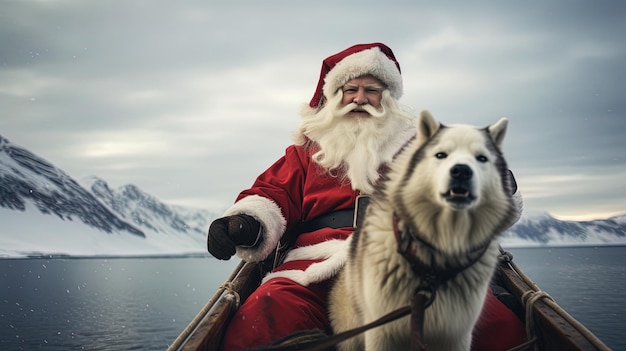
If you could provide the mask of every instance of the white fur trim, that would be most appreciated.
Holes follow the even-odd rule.
[[[354,53],[344,58],[335,65],[325,76],[324,81],[323,94],[328,98],[332,97],[345,83],[352,79],[371,74],[386,84],[395,99],[399,99],[403,93],[403,85],[401,75],[394,61],[388,58],[378,47],[368,49]]]
[[[260,222],[262,226],[261,231],[262,240],[258,247],[248,248],[250,247],[236,247],[237,255],[242,259],[249,262],[258,262],[268,257],[271,252],[274,251],[286,228],[286,220],[283,216],[279,207],[274,201],[258,195],[250,195],[238,201],[225,212],[224,216],[243,214],[250,215]]]
[[[350,242],[350,237],[346,240],[332,240],[309,246],[298,248],[291,251],[286,258],[285,262],[304,259],[326,259],[323,261],[311,264],[306,270],[288,270],[271,273],[267,275],[263,278],[263,283],[271,279],[280,277],[289,279],[301,285],[306,286],[312,283],[320,282],[328,279],[336,275],[345,264],[348,257]]]
[[[326,259],[346,249],[343,245],[349,245],[351,235],[348,239],[344,240],[335,239],[329,240],[316,244],[292,249],[286,257],[284,262],[288,262],[296,260],[307,260]]]

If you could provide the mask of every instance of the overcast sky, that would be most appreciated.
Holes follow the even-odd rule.
[[[561,218],[599,218],[626,212],[626,7],[626,1],[450,1],[446,2],[402,1],[392,2],[366,1],[0,1],[0,135],[41,156],[78,180],[95,174],[114,188],[131,183],[169,203],[204,208],[220,212],[231,205],[238,193],[251,185],[256,176],[283,154],[299,121],[298,110],[314,93],[322,59],[354,44],[381,41],[391,47],[400,63],[404,81],[403,105],[416,113],[426,108],[443,123],[491,124],[504,115],[511,120],[503,148],[530,211],[547,211]]]

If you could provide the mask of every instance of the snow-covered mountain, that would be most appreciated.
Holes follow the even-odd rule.
[[[52,255],[163,255],[201,253],[206,253],[206,231],[211,220],[218,216],[208,211],[164,204],[132,184],[111,190],[104,180],[93,177],[85,184],[81,184],[57,167],[38,156],[0,136],[0,257],[10,257]]]
[[[200,254],[206,253],[206,232],[210,222],[218,216],[205,210],[169,205],[146,193],[134,185],[128,185],[112,190],[104,180],[94,177],[78,182],[57,167],[38,156],[0,136],[0,257],[48,256],[53,255],[89,256],[100,255],[110,256]],[[626,215],[591,221],[562,221],[544,213],[526,215],[500,238],[504,247],[574,245],[605,245],[626,244]]]
[[[120,217],[129,222],[141,230],[163,233],[173,232],[188,236],[204,236],[205,231],[208,227],[208,219],[215,218],[208,211],[164,204],[154,197],[144,192],[135,185],[127,185],[111,190],[105,181],[96,177],[91,177],[89,189],[97,198]]]
[[[521,219],[501,237],[502,245],[506,247],[535,246],[562,246],[585,245],[621,245],[626,244],[626,214],[605,219],[586,221],[570,221],[558,220],[546,213],[534,213],[527,215],[523,215]]]

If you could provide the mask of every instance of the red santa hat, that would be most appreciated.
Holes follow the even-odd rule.
[[[372,43],[368,44],[358,44],[327,58],[323,61],[320,76],[315,94],[308,105],[312,108],[317,108],[322,102],[324,96],[329,97],[333,96],[342,86],[350,80],[356,78],[366,75],[371,75],[382,81],[390,91],[392,97],[398,99],[402,96],[403,88],[400,67],[391,49],[384,44],[380,43]]]

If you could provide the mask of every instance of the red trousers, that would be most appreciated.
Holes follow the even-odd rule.
[[[304,287],[287,279],[281,278],[274,278],[263,284],[243,303],[234,316],[226,332],[223,344],[223,351],[237,351],[264,345],[297,331],[317,329],[329,331],[329,323],[326,311],[326,304],[330,283],[316,284],[308,287]],[[482,314],[475,328],[472,350],[477,351],[500,351],[509,349],[526,341],[524,325],[517,317],[489,291]]]

